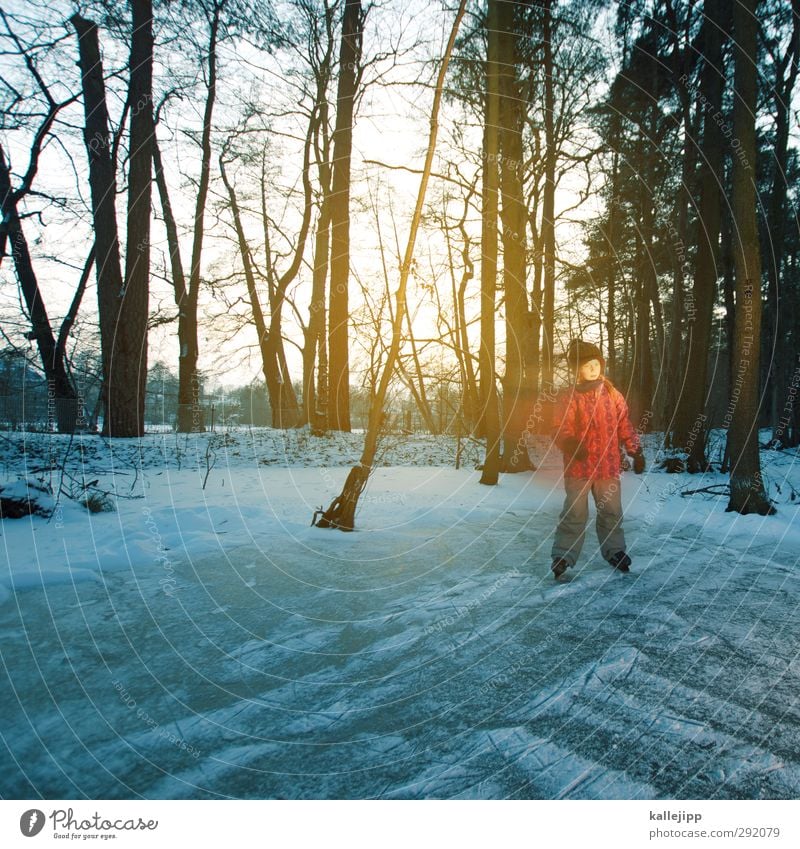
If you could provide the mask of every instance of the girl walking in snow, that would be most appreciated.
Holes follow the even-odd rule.
[[[645,461],[638,437],[630,422],[624,397],[603,374],[605,362],[598,347],[580,340],[572,340],[565,355],[574,374],[574,385],[560,393],[556,405],[555,428],[555,444],[563,454],[565,499],[552,549],[552,571],[556,579],[577,562],[584,542],[588,513],[588,496],[591,491],[597,510],[596,529],[602,555],[612,566],[622,572],[629,572],[631,560],[626,551],[622,520],[620,476],[621,466],[620,443],[633,458],[634,471],[639,475],[644,471]]]

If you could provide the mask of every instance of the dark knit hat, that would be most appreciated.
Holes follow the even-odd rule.
[[[570,342],[565,356],[570,367],[575,370],[588,361],[596,359],[600,361],[602,367],[605,368],[605,361],[599,348],[595,345],[579,339],[573,339]]]

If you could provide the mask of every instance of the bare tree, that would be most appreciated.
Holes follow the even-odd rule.
[[[359,464],[350,470],[341,494],[321,514],[319,520],[316,513],[314,520],[318,527],[338,529],[348,531],[353,529],[358,500],[366,485],[371,472],[385,415],[384,405],[389,385],[396,367],[400,349],[403,324],[405,320],[407,283],[411,272],[415,245],[434,156],[438,131],[438,117],[445,77],[452,53],[457,33],[465,12],[466,0],[460,0],[437,77],[430,117],[430,129],[426,157],[401,269],[396,298],[396,305],[393,318],[391,343],[376,393],[372,401],[364,447]]]
[[[153,23],[152,0],[130,0],[132,15],[132,28],[129,67],[128,100],[130,123],[128,162],[127,232],[125,260],[125,285],[120,300],[111,367],[114,377],[108,384],[105,431],[114,436],[131,436],[144,434],[144,414],[148,351],[147,342],[149,294],[153,118]]]
[[[694,308],[693,320],[689,322],[688,349],[686,356],[686,380],[680,389],[672,446],[688,452],[687,469],[692,472],[703,471],[708,464],[705,458],[707,375],[713,311],[720,265],[721,191],[723,176],[724,142],[717,116],[721,111],[724,84],[723,45],[727,25],[721,0],[706,0],[703,29],[703,65],[700,78],[700,90],[704,104],[701,146],[699,215],[697,223],[697,252],[692,293]],[[670,379],[677,384],[680,379],[680,372],[673,372]]]
[[[498,83],[500,99],[500,186],[502,201],[503,286],[505,295],[505,373],[503,381],[503,448],[502,467],[504,472],[518,472],[532,469],[524,439],[533,403],[531,382],[527,367],[530,329],[526,278],[527,262],[526,224],[527,218],[524,191],[524,159],[523,150],[524,102],[521,89],[519,41],[522,37],[519,15],[515,14],[516,3],[498,1],[499,49],[506,62],[501,63]],[[552,251],[553,255],[546,258],[545,266],[554,262],[554,229],[546,241],[546,250]],[[551,218],[549,226],[553,227],[554,208],[550,204],[545,211]]]
[[[544,107],[544,188],[542,202],[541,234],[543,279],[542,300],[542,384],[546,391],[552,391],[553,380],[555,293],[555,177],[557,150],[555,135],[555,109],[553,48],[552,37],[553,27],[552,0],[542,0],[542,32]]]
[[[104,384],[103,391],[105,411],[103,433],[113,437],[129,437],[143,435],[147,352],[153,118],[152,107],[152,67],[153,47],[152,6],[150,0],[131,0],[132,26],[127,106],[131,114],[129,157],[127,244],[124,281],[122,271],[116,216],[116,177],[111,145],[105,87],[97,26],[77,13],[70,19],[78,36],[85,116],[84,136],[89,162],[89,175],[95,236],[95,257]]]
[[[496,485],[499,479],[501,438],[496,383],[495,319],[498,257],[498,180],[500,105],[500,26],[498,0],[489,0],[486,23],[487,33],[486,89],[485,100],[481,248],[481,303],[480,368],[481,407],[486,443],[486,452],[480,484]]]
[[[324,0],[321,12],[309,0],[299,0],[305,12],[310,37],[307,51],[314,79],[315,88],[314,101],[317,111],[313,140],[314,156],[317,168],[319,192],[319,209],[314,237],[312,288],[308,321],[304,329],[302,392],[303,403],[303,415],[300,423],[307,423],[316,431],[327,430],[328,380],[325,295],[330,256],[332,171],[328,91],[331,79],[334,41],[334,17],[337,3]]]
[[[360,77],[363,31],[365,14],[359,0],[345,0],[342,23],[336,117],[333,138],[332,190],[330,200],[331,239],[328,366],[329,380],[329,424],[333,430],[350,431],[348,327],[349,314],[348,301],[348,282],[350,271],[350,179],[354,106]]]
[[[771,92],[775,115],[775,144],[767,223],[769,254],[765,263],[768,283],[765,322],[765,351],[769,359],[767,363],[770,412],[774,441],[784,446],[789,445],[789,434],[785,426],[780,424],[782,409],[782,394],[791,386],[794,372],[799,361],[796,350],[785,342],[791,332],[788,312],[783,308],[788,300],[780,284],[784,268],[787,197],[788,190],[787,169],[789,157],[789,136],[792,99],[800,68],[800,0],[788,0],[786,10],[792,18],[791,34],[785,51],[781,56],[773,57],[775,77]]]
[[[207,54],[207,69],[204,74],[206,89],[202,128],[198,142],[201,150],[200,172],[197,187],[193,225],[191,262],[187,281],[180,259],[179,242],[158,144],[154,145],[156,179],[166,225],[176,305],[178,309],[179,375],[177,430],[181,433],[205,430],[202,408],[200,404],[197,367],[199,354],[198,335],[198,304],[201,285],[201,267],[205,229],[204,221],[210,181],[212,124],[217,90],[217,54],[220,35],[221,19],[227,0],[204,1],[198,4],[208,29]]]
[[[57,341],[53,332],[36,275],[27,241],[23,231],[17,206],[17,194],[12,190],[10,170],[2,147],[0,145],[0,203],[2,211],[0,262],[5,254],[6,239],[10,240],[12,257],[20,287],[30,320],[31,328],[28,338],[36,342],[49,393],[52,401],[55,423],[60,433],[72,433],[76,428],[76,423],[80,412],[77,393],[67,368],[65,348],[69,325],[64,325]],[[81,286],[78,291],[82,295],[85,286]]]
[[[453,346],[459,365],[460,380],[462,388],[462,399],[461,403],[462,417],[467,429],[471,431],[476,428],[480,401],[478,384],[475,372],[474,358],[471,352],[468,333],[469,327],[466,312],[466,298],[467,286],[474,276],[474,265],[470,255],[471,242],[466,223],[470,203],[475,190],[474,182],[464,200],[463,211],[456,225],[460,235],[461,243],[460,261],[462,270],[460,278],[456,279],[456,266],[452,242],[448,227],[446,230],[448,265],[451,275],[452,297],[454,309],[454,333]]]
[[[11,164],[7,159],[4,148],[0,144],[0,209],[2,213],[0,224],[0,264],[5,256],[9,241],[16,275],[31,327],[26,338],[35,342],[48,388],[49,402],[48,407],[59,432],[74,432],[81,412],[77,391],[69,371],[66,354],[66,344],[85,289],[85,274],[78,286],[69,311],[56,338],[49,318],[23,227],[20,206],[34,191],[34,183],[39,170],[40,156],[60,112],[77,99],[72,94],[59,103],[54,97],[39,68],[38,57],[26,47],[14,30],[5,12],[0,9],[0,18],[5,28],[3,35],[11,44],[10,54],[20,56],[35,85],[35,95],[28,100],[24,111],[33,118],[31,104],[37,96],[42,100],[44,110],[32,134],[27,166],[16,188],[12,184]],[[11,111],[24,100],[20,95],[9,105]]]
[[[733,159],[733,200],[735,285],[736,307],[733,364],[734,374],[731,404],[734,408],[728,436],[728,444],[731,462],[729,511],[767,515],[775,512],[765,492],[760,467],[758,432],[759,386],[759,353],[761,326],[761,259],[756,216],[756,143],[755,127],[757,82],[756,39],[758,20],[755,14],[756,0],[740,0],[734,7],[734,59],[735,71],[734,134],[741,144]]]

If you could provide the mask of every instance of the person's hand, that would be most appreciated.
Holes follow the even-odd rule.
[[[633,456],[633,469],[636,474],[642,474],[645,469],[645,460],[644,453],[640,447]]]
[[[580,461],[585,460],[588,456],[588,451],[583,442],[574,437],[568,437],[563,440],[562,449],[566,457],[571,461]]]

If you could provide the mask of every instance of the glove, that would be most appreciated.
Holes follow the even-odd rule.
[[[585,445],[575,437],[566,437],[562,443],[562,450],[569,461],[580,461],[585,460],[588,456],[588,451]]]
[[[633,469],[636,474],[642,474],[645,469],[645,458],[643,452],[640,447],[633,456]]]

